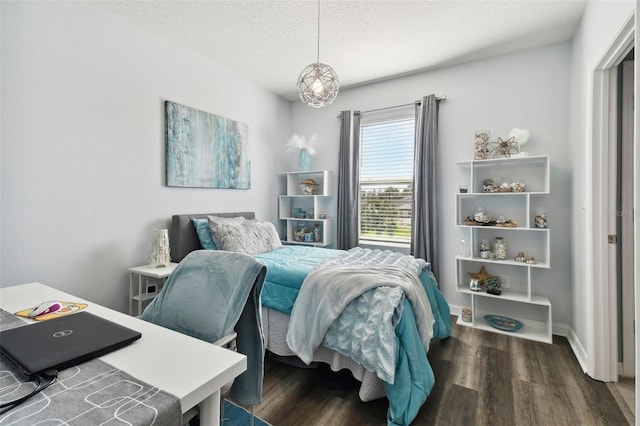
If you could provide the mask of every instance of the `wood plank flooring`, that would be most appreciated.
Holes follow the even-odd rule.
[[[431,394],[421,409],[413,425],[537,425],[633,425],[634,419],[623,413],[606,384],[591,379],[583,373],[565,338],[554,336],[554,345],[545,344],[458,326],[452,316],[452,337],[443,341],[433,341],[428,355],[437,380]],[[382,399],[365,403],[357,397],[357,383],[352,380],[337,381],[341,376],[331,372],[328,368],[306,369],[291,366],[268,358],[265,364],[265,374],[262,404],[254,406],[254,414],[276,426],[325,425],[386,425],[387,399]]]

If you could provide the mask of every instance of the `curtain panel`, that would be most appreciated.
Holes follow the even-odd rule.
[[[411,254],[416,257],[424,259],[431,264],[432,272],[437,278],[439,266],[437,219],[438,208],[436,194],[437,183],[436,176],[436,152],[438,140],[438,114],[439,104],[436,96],[432,94],[422,98],[421,103],[416,105],[414,169],[413,198],[414,204],[411,241]]]
[[[340,115],[341,122],[338,176],[337,223],[337,249],[347,250],[358,245],[359,235],[359,151],[360,125],[360,115],[349,111],[342,111]]]

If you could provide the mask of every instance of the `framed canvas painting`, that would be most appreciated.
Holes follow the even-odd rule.
[[[167,185],[173,187],[188,187],[238,189],[251,189],[251,167],[248,138],[248,128],[246,124],[170,101],[165,101],[166,125],[166,173]]]

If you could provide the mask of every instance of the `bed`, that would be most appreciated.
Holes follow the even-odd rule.
[[[363,402],[387,396],[390,402],[388,424],[410,424],[433,386],[434,376],[424,351],[420,353],[406,353],[406,347],[421,346],[429,347],[421,332],[414,332],[422,323],[416,321],[412,306],[407,297],[403,297],[398,307],[394,324],[398,349],[395,385],[382,381],[380,371],[373,372],[371,367],[357,357],[344,355],[345,351],[338,346],[326,342],[315,349],[305,361],[328,363],[334,372],[347,368],[360,383],[359,396]],[[300,316],[300,309],[293,311],[304,280],[311,277],[310,272],[316,270],[318,264],[330,265],[323,270],[330,274],[339,269],[360,270],[350,265],[344,266],[341,262],[345,259],[371,255],[362,251],[347,252],[340,250],[294,245],[285,245],[278,248],[253,255],[259,260],[266,264],[268,270],[262,294],[265,346],[268,351],[281,357],[295,358],[300,355],[293,351],[287,341],[291,315]],[[193,220],[200,220],[201,224],[210,216],[229,218],[243,217],[249,220],[256,219],[253,212],[182,214],[173,216],[170,232],[171,258],[175,262],[179,262],[189,253],[203,248]],[[433,317],[430,338],[441,339],[448,337],[450,332],[449,306],[437,289],[437,284],[427,265],[419,273],[419,281],[427,294],[430,313]],[[368,266],[369,273],[377,273],[374,266]],[[402,385],[408,373],[408,385]],[[315,305],[315,301],[308,301],[311,305]],[[395,256],[389,252],[385,255]]]

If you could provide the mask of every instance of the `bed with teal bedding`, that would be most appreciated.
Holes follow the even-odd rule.
[[[428,264],[421,260],[391,252],[356,248],[346,251],[294,246],[285,247],[254,256],[267,265],[268,272],[262,296],[262,305],[292,316],[287,333],[287,346],[307,364],[317,359],[313,352],[321,345],[355,360],[383,381],[385,394],[390,403],[387,415],[387,425],[408,425],[415,417],[434,385],[435,376],[427,357],[430,338],[443,339],[450,335],[450,314],[448,305],[437,288],[437,284]],[[421,316],[418,309],[420,296],[425,294],[428,301]],[[415,267],[407,272],[400,264],[405,260]],[[311,296],[307,296],[308,290],[314,284],[317,290]],[[323,327],[318,325],[324,316],[328,316]],[[314,342],[313,329],[317,326],[319,330]],[[412,296],[407,296],[410,288],[415,289]],[[327,291],[335,281],[337,288]],[[391,287],[395,280],[397,287]],[[391,331],[385,332],[385,325]]]
[[[296,245],[287,246],[265,253],[253,255],[267,266],[268,273],[262,295],[262,305],[289,315],[292,309],[303,281],[315,266],[320,262],[341,256],[344,251],[331,249],[321,249],[313,247]]]
[[[351,370],[354,376],[361,381],[360,398],[364,401],[386,396],[390,403],[387,419],[387,424],[396,425],[410,424],[431,391],[435,378],[427,358],[428,346],[418,331],[419,326],[412,304],[407,297],[401,296],[394,310],[392,329],[395,356],[393,362],[394,375],[392,383],[379,379],[386,376],[374,373],[374,369],[357,356],[371,350],[364,344],[365,351],[358,347],[359,354],[337,344],[345,338],[336,337],[328,338],[312,353],[311,360],[329,363],[334,371],[346,368]],[[372,269],[366,262],[378,263],[378,259],[360,260],[372,254],[361,251],[352,252],[295,245],[286,245],[275,250],[253,255],[267,266],[267,275],[262,294],[265,339],[267,349],[278,355],[297,355],[286,342],[289,329],[289,319],[305,279],[323,266]],[[416,280],[424,291],[433,317],[431,334],[432,338],[441,339],[448,337],[450,332],[449,306],[437,288],[437,283],[426,262]],[[171,232],[172,260],[178,261],[191,250],[202,249],[190,223],[193,217],[206,217],[206,215],[174,215]],[[356,299],[362,302],[366,296],[373,300],[382,298],[372,293],[367,293]],[[378,326],[359,324],[360,329],[378,329]],[[348,323],[342,326],[347,329],[358,328],[358,325]],[[252,213],[231,214],[251,218]],[[344,259],[352,259],[345,267]],[[351,308],[353,302],[347,305],[347,310]]]

